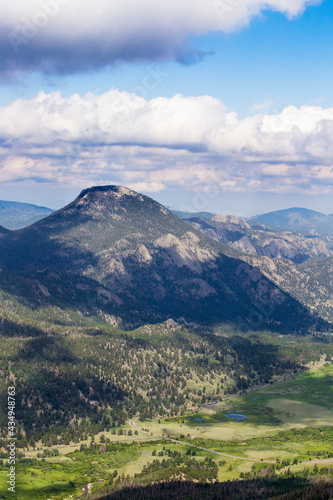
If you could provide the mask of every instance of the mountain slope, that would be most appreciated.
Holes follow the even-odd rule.
[[[272,259],[265,257],[254,256],[243,253],[240,257],[251,266],[257,266],[261,272],[280,288],[303,304],[317,315],[332,323],[333,321],[333,303],[332,298],[333,290],[332,286],[333,280],[333,274],[332,257],[310,260],[302,264],[296,264],[289,260],[285,259]],[[327,328],[332,331],[332,325]]]
[[[195,213],[182,211],[172,209],[168,207],[172,213],[173,213],[182,219],[186,219],[186,220],[194,217],[196,218],[200,218],[206,220],[210,220],[213,216],[217,215],[216,214],[209,212],[193,212]]]
[[[245,221],[232,216],[228,216],[216,215],[209,220],[205,220],[198,218],[191,218],[187,220],[192,226],[201,231],[208,236],[222,243],[249,254],[265,256],[273,258],[286,258],[291,260],[296,263],[301,263],[311,258],[326,257],[331,255],[324,242],[317,238],[311,238],[288,231],[275,232],[262,228],[252,227]]]
[[[304,234],[312,235],[333,236],[333,215],[325,215],[319,212],[314,211],[302,208],[290,208],[292,209],[281,210],[260,215],[247,219],[247,222],[252,226],[262,224],[271,229],[276,230],[276,229],[300,232]]]
[[[129,328],[150,322],[158,322],[171,318],[177,320],[215,325],[225,321],[252,326],[289,331],[306,329],[314,322],[305,307],[273,284],[256,268],[232,256],[227,256],[227,248],[199,233],[154,200],[123,187],[107,186],[85,190],[71,204],[30,227],[8,235],[0,248],[0,283],[3,288],[36,304],[54,304],[64,307],[76,308],[84,313],[112,316],[111,321],[123,324]],[[262,310],[270,312],[263,316]]]
[[[0,225],[1,225],[9,229],[20,229],[28,226],[45,217],[49,215],[53,212],[51,209],[47,208],[24,203],[5,201],[0,200]]]

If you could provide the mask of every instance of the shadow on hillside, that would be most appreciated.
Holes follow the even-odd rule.
[[[3,240],[0,249],[0,287],[19,298],[25,298],[33,308],[50,304],[65,308],[77,310],[90,315],[109,314],[122,319],[124,328],[131,330],[148,323],[159,323],[171,318],[177,321],[213,327],[225,322],[230,322],[241,330],[268,330],[292,333],[303,333],[312,329],[327,329],[330,325],[270,281],[260,270],[238,259],[224,255],[218,244],[219,253],[216,257],[196,262],[184,258],[181,263],[174,262],[165,249],[150,248],[153,257],[149,263],[140,261],[132,255],[123,256],[122,263],[125,271],[109,273],[102,269],[98,255],[79,244],[79,240],[62,241],[53,237],[54,228],[37,224],[27,229],[13,232]],[[100,280],[89,278],[89,272],[98,269],[102,273]]]
[[[22,323],[17,323],[8,319],[4,317],[0,317],[0,336],[3,337],[45,337],[46,335],[44,331],[40,328],[33,325],[29,325]]]

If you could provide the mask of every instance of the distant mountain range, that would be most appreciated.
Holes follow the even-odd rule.
[[[187,220],[192,226],[201,231],[208,236],[226,245],[252,255],[256,255],[265,256],[273,258],[284,258],[289,259],[296,263],[301,263],[306,261],[311,258],[329,257],[332,253],[327,247],[325,242],[321,238],[310,237],[289,231],[275,231],[266,229],[266,227],[256,225],[252,227],[244,220],[231,216],[217,215],[208,220],[200,218],[192,217]]]
[[[20,229],[26,227],[51,214],[54,211],[48,208],[32,205],[31,204],[8,201],[0,201],[0,225],[8,229]]]
[[[205,220],[209,220],[210,219],[216,215],[215,213],[207,212],[194,212],[196,213],[176,210],[169,207],[166,207],[172,210],[170,211],[179,217],[179,218],[183,219],[187,219],[195,217],[196,218],[200,218]]]
[[[220,217],[220,224],[224,221],[223,217],[231,217],[233,221],[245,220],[247,224],[255,229],[264,230],[268,229],[274,232],[290,231],[303,234],[309,237],[319,236],[323,237],[327,236],[326,241],[329,245],[331,236],[333,240],[333,215],[325,215],[319,212],[314,211],[302,208],[293,208],[277,211],[248,218],[238,218],[231,216],[220,216],[211,212],[187,212],[174,209],[167,207],[173,213],[183,220],[196,219],[201,219],[207,221],[213,219],[215,216]],[[0,200],[0,226],[9,229],[21,229],[30,225],[46,217],[54,212],[52,209],[31,204]],[[228,237],[224,243],[228,244]],[[288,258],[287,254],[282,256]]]
[[[192,217],[185,221],[208,236],[228,246],[230,255],[234,255],[236,251],[239,258],[260,269],[263,274],[288,293],[313,311],[317,311],[323,318],[333,321],[333,310],[331,298],[333,294],[333,259],[332,254],[333,233],[329,233],[329,225],[326,226],[327,236],[314,236],[311,225],[308,233],[299,233],[281,228],[268,229],[266,225],[258,224],[258,220],[245,220],[230,216],[215,215],[208,220]],[[304,210],[313,225],[319,213]],[[298,213],[298,209],[290,209],[291,214]],[[265,223],[269,220],[271,214],[266,214]],[[284,219],[288,211],[282,211]],[[271,218],[276,221],[274,211]],[[255,223],[251,228],[249,222]],[[331,217],[320,214],[324,218]],[[278,223],[282,226],[283,220]]]
[[[212,326],[227,322],[258,329],[265,328],[281,331],[305,331],[315,326],[326,328],[325,321],[309,311],[307,301],[302,302],[285,291],[278,283],[277,272],[268,278],[267,263],[253,258],[210,238],[173,214],[154,200],[123,187],[105,186],[85,190],[69,205],[27,228],[3,234],[0,241],[0,287],[17,298],[39,306],[49,304],[78,310],[83,314],[101,315],[115,324],[121,324],[127,328],[172,319],[179,321],[204,324]],[[282,266],[279,276],[284,275]]]
[[[262,225],[275,231],[282,230],[286,230],[298,232],[309,235],[333,236],[333,215],[325,215],[321,213],[303,208],[291,208],[289,209],[276,211],[249,218],[246,220],[251,226]]]

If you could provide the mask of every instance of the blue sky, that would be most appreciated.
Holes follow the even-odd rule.
[[[198,0],[191,10],[191,0],[170,3],[168,9],[160,3],[161,13],[153,11],[159,2],[126,0],[127,11],[111,11],[104,0],[95,1],[95,10],[100,10],[100,17],[88,10],[79,17],[74,17],[77,0],[44,0],[57,8],[51,16],[38,18],[39,2],[31,2],[24,12],[1,4],[8,34],[0,39],[1,58],[0,111],[0,198],[58,207],[70,201],[83,188],[93,184],[120,183],[141,191],[168,205],[190,210],[203,209],[223,213],[248,215],[297,205],[333,214],[331,199],[333,184],[332,152],[333,114],[333,5],[328,0],[316,3],[299,0],[273,0],[267,3],[275,7],[258,13],[258,0],[239,0],[231,12],[228,0],[221,0],[213,14]],[[37,29],[29,39],[22,38],[27,20]],[[111,19],[117,19],[117,28],[110,35],[105,20],[112,27]]]

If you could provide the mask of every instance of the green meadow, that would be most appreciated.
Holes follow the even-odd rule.
[[[326,365],[320,368],[294,375],[282,382],[268,386],[248,394],[235,398],[231,398],[216,405],[199,407],[195,413],[180,418],[178,417],[156,420],[145,423],[144,427],[155,433],[177,438],[181,436],[190,434],[191,438],[202,437],[224,441],[276,434],[283,430],[295,428],[331,426],[333,422],[333,365]],[[244,415],[248,417],[241,422],[235,422],[225,416],[229,412]]]
[[[176,452],[183,456],[193,457],[199,463],[215,462],[218,470],[217,477],[220,481],[248,476],[263,469],[278,465],[282,472],[286,467],[298,472],[307,466],[311,471],[316,464],[333,468],[333,393],[333,366],[327,363],[322,367],[293,375],[286,380],[211,406],[199,406],[191,413],[178,417],[142,421],[136,420],[136,427],[147,429],[150,433],[133,430],[128,423],[121,427],[122,435],[118,435],[120,427],[115,434],[107,433],[96,435],[92,446],[88,440],[81,445],[73,444],[57,447],[59,455],[51,457],[45,456],[40,443],[36,443],[36,449],[24,450],[25,456],[17,465],[17,498],[24,500],[72,500],[83,493],[84,486],[88,485],[91,492],[117,477],[125,479],[140,473],[155,460],[161,461]],[[0,476],[0,498],[5,499],[13,498],[12,494],[7,492],[6,479],[7,468],[2,466]],[[247,416],[243,421],[237,422],[225,416],[230,412]],[[155,434],[180,440],[182,444],[156,438]],[[212,451],[199,450],[200,446]],[[127,434],[132,430],[132,436]]]

